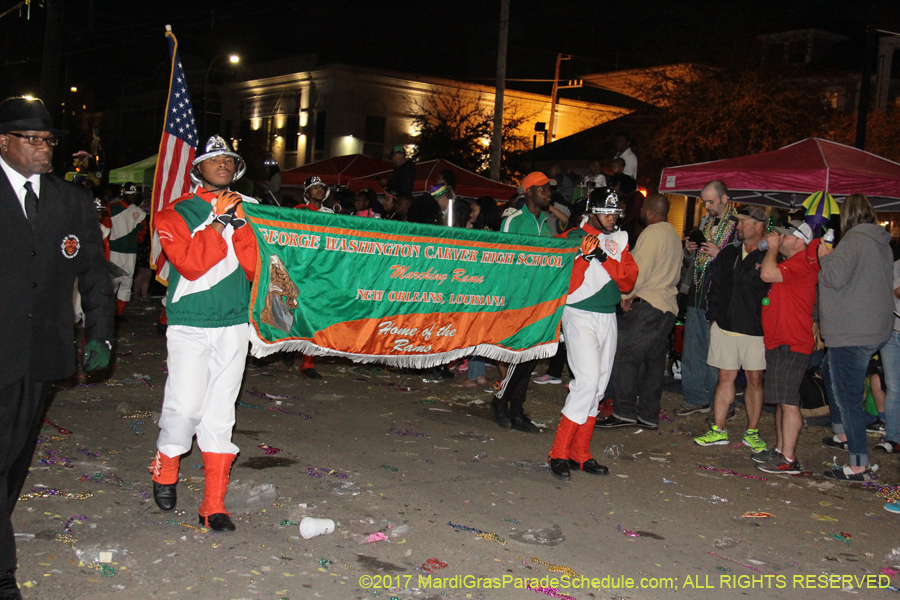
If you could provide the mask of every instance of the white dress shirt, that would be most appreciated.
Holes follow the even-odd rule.
[[[617,152],[614,158],[622,158],[625,162],[624,173],[636,179],[638,159],[630,147],[621,152]]]
[[[27,181],[31,181],[34,193],[40,198],[40,175],[36,174],[26,179],[26,178],[10,166],[0,156],[0,165],[5,173],[13,189],[17,196],[23,212],[27,216],[25,209],[25,200],[26,190],[24,186]]]

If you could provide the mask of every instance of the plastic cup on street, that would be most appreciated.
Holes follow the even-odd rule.
[[[334,531],[335,524],[333,519],[305,517],[301,521],[299,528],[301,536],[305,539],[309,539],[317,536],[329,534]]]

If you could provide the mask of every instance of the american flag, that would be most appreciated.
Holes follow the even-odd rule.
[[[185,78],[177,48],[177,41],[169,26],[166,26],[166,36],[172,61],[169,92],[165,121],[160,144],[152,195],[151,218],[152,243],[151,248],[151,266],[157,270],[156,279],[167,285],[168,275],[168,263],[160,248],[158,235],[153,224],[155,214],[167,207],[171,202],[189,191],[191,185],[189,173],[198,143],[198,134]]]

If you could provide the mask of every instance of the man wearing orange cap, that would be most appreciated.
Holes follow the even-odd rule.
[[[510,365],[499,390],[492,400],[492,409],[496,421],[502,428],[510,428],[529,433],[540,433],[540,429],[525,415],[524,408],[530,376],[537,362],[537,359]],[[550,205],[551,187],[557,183],[540,172],[532,172],[524,178],[521,188],[525,196],[525,205],[505,218],[501,226],[502,232],[547,237],[553,237],[548,223],[546,211]]]

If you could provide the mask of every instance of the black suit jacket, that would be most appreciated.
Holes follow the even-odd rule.
[[[75,371],[73,289],[77,276],[82,297],[87,339],[112,340],[115,302],[109,271],[103,250],[101,232],[90,192],[81,187],[64,181],[53,175],[41,175],[36,232],[32,233],[20,203],[4,171],[0,168],[0,386],[9,385],[27,376],[34,381],[49,381],[69,377]]]

